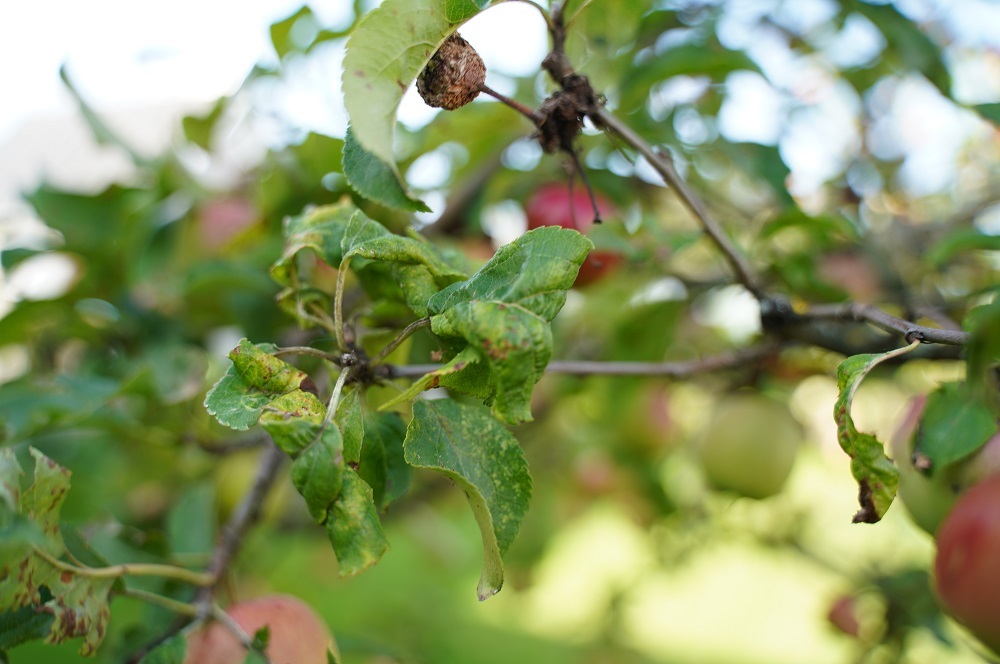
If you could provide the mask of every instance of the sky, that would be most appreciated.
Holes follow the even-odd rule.
[[[297,11],[302,0],[173,0],[169,3],[134,0],[35,0],[0,4],[0,147],[35,118],[74,116],[74,104],[57,76],[62,64],[84,97],[97,109],[110,115],[161,106],[171,110],[149,120],[148,140],[155,146],[167,140],[179,116],[205,107],[217,97],[235,92],[255,62],[274,60],[268,25]],[[678,135],[693,146],[721,132],[727,139],[777,145],[794,174],[792,185],[800,193],[813,190],[841,170],[858,143],[857,118],[862,101],[843,84],[831,79],[821,59],[795,58],[780,33],[748,29],[760,15],[777,7],[780,22],[795,29],[823,26],[836,8],[832,0],[742,0],[731,2],[718,30],[727,48],[745,48],[760,65],[766,77],[750,71],[734,73],[726,83],[728,98],[714,124],[688,109],[673,118]],[[915,194],[931,193],[952,185],[948,171],[927,166],[948,162],[978,130],[975,118],[958,114],[927,85],[906,80],[892,91],[893,105],[886,124],[898,130],[881,132],[879,146],[889,157],[909,160],[902,175]],[[956,72],[956,94],[970,103],[1000,100],[1000,28],[1000,3],[993,0],[897,0],[897,7],[917,20],[932,20],[965,48],[955,50],[951,62]],[[536,72],[548,44],[544,28],[533,7],[510,1],[493,7],[462,27],[462,34],[481,52],[490,73],[487,83],[501,92],[509,90],[509,77]],[[341,136],[346,125],[339,85],[342,44],[328,44],[307,62],[292,64],[288,83],[257,100],[269,111],[305,129]],[[41,160],[26,154],[0,154],[0,217],[4,217],[15,189],[33,186],[41,178],[73,169],[51,151]],[[875,56],[883,43],[880,33],[864,20],[851,20],[842,31],[830,33],[823,55],[838,65],[863,62]],[[698,82],[680,78],[652,94],[651,112],[667,116],[686,96],[697,94]],[[318,0],[309,4],[321,21],[335,27],[348,26],[353,16],[350,0]],[[411,88],[398,112],[400,121],[415,129],[432,119],[436,111],[426,107]],[[18,178],[15,186],[3,187],[4,163]],[[98,169],[90,169],[86,186],[95,187]],[[652,179],[657,177],[641,167],[635,174]],[[509,35],[517,34],[517,48],[509,48]],[[986,59],[973,51],[980,48],[988,49]]]

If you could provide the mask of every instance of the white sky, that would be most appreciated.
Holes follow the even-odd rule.
[[[178,114],[235,91],[254,63],[272,56],[268,26],[299,8],[301,0],[29,0],[0,4],[0,146],[28,119],[58,112],[72,113],[73,105],[57,76],[62,62],[85,97],[99,110],[110,111],[172,104]],[[718,131],[728,138],[780,145],[784,157],[796,173],[796,185],[809,189],[838,171],[842,156],[852,149],[859,101],[843,86],[834,85],[820,62],[794,58],[778,32],[749,32],[746,26],[760,14],[780,5],[779,20],[789,27],[820,26],[833,12],[832,0],[748,0],[733,3],[720,25],[720,39],[731,48],[748,48],[771,82],[753,73],[736,73],[727,83],[731,99],[723,106],[717,127],[706,126],[697,114],[685,113],[674,124],[694,141]],[[916,18],[934,17],[971,47],[993,47],[992,65],[978,57],[964,63],[955,87],[972,102],[1000,99],[1000,2],[985,0],[899,0],[903,10]],[[507,78],[536,71],[547,46],[544,28],[534,9],[515,1],[494,7],[463,27],[462,32],[480,51],[490,71],[489,84],[504,92]],[[346,121],[339,98],[340,46],[334,46],[306,64],[266,102],[271,110],[302,126],[341,135]],[[870,25],[855,21],[829,41],[828,58],[864,59],[878,50],[880,37]],[[927,114],[952,122],[945,104],[932,102],[933,91],[912,86],[904,89],[921,126],[938,125]],[[945,130],[945,140],[936,148],[924,141],[922,163],[946,158],[969,136],[969,127]],[[309,4],[325,23],[344,24],[351,19],[350,0],[318,0]],[[434,115],[411,91],[400,110],[400,121],[418,127]],[[813,107],[781,122],[782,109],[811,102]],[[662,96],[653,102],[668,112],[672,101]],[[517,48],[510,47],[511,35],[516,35]],[[6,156],[0,153],[0,175]]]

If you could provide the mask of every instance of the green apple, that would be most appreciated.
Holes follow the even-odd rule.
[[[708,480],[716,488],[735,492],[743,496],[756,499],[767,498],[780,492],[791,472],[803,435],[802,428],[786,405],[754,392],[744,392],[725,396],[716,403],[709,422],[698,439],[697,452]]]

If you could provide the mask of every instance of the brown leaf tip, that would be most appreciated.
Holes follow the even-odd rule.
[[[485,81],[486,71],[483,61],[473,47],[456,32],[451,35],[431,58],[417,80],[417,91],[429,106],[453,110],[470,103],[478,94]]]

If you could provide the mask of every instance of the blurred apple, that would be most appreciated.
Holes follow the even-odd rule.
[[[574,187],[571,193],[568,184],[546,184],[536,190],[527,201],[525,209],[529,231],[544,226],[558,226],[575,229],[584,234],[594,225],[594,208],[588,193],[584,187]],[[575,285],[581,287],[600,280],[617,269],[623,261],[623,256],[616,252],[596,249],[591,251],[581,266]],[[611,202],[599,193],[595,193],[595,199],[601,218],[611,217],[616,213]]]
[[[272,664],[327,664],[327,650],[339,656],[337,646],[327,625],[309,606],[297,598],[285,595],[272,595],[233,604],[226,612],[251,637],[265,625],[269,628],[269,639],[266,652]],[[243,664],[248,653],[230,630],[218,622],[213,622],[189,636],[185,664]]]
[[[963,493],[940,526],[937,536],[938,547],[935,562],[935,587],[942,607],[995,652],[1000,654],[1000,475],[995,474]]]
[[[702,430],[697,449],[700,460],[708,480],[715,488],[732,491],[746,497],[761,499],[780,493],[791,472],[804,431],[786,405],[754,392],[743,392],[722,397],[716,404],[706,427]]]

